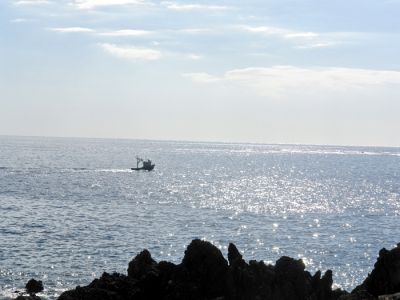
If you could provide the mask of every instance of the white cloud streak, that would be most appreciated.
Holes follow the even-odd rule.
[[[18,18],[10,20],[10,23],[26,23],[31,21],[33,20],[22,18]]]
[[[169,10],[180,11],[223,11],[231,9],[232,8],[227,6],[213,5],[208,5],[195,3],[189,4],[185,4],[169,1],[164,1],[160,3]]]
[[[189,54],[186,56],[188,59],[195,60],[200,60],[204,58],[202,55],[194,54]]]
[[[100,7],[115,6],[136,5],[140,5],[145,4],[145,2],[141,0],[75,0],[70,4],[79,9],[84,9],[88,10],[95,9]]]
[[[262,95],[275,95],[285,93],[300,92],[309,91],[318,92],[322,91],[329,92],[363,91],[378,87],[388,87],[400,84],[400,71],[394,71],[346,68],[330,67],[324,67],[304,68],[292,66],[276,66],[266,68],[258,67],[229,70],[221,76],[216,76],[206,73],[194,73],[184,74],[184,76],[189,78],[195,82],[202,83],[218,83],[238,84],[252,89]]]
[[[50,28],[48,29],[55,32],[66,33],[93,33],[99,35],[97,36],[110,37],[139,37],[148,36],[154,33],[155,32],[150,31],[133,29],[128,29],[104,31],[100,32],[94,29],[83,27],[59,27],[55,28]]]
[[[296,46],[296,48],[300,49],[304,49],[321,48],[325,48],[334,46],[338,44],[338,42],[330,41],[332,42],[318,42],[305,44]]]
[[[19,0],[21,1],[17,1],[13,2],[14,5],[21,6],[25,6],[42,5],[47,5],[53,3],[47,0]]]
[[[96,31],[94,30],[89,28],[79,27],[61,27],[57,28],[50,28],[48,29],[55,32],[64,33],[92,33]]]
[[[133,37],[148,36],[154,33],[151,31],[144,30],[130,29],[124,29],[120,30],[104,32],[101,32],[97,34],[101,36],[120,37]]]
[[[216,76],[214,76],[204,72],[200,73],[187,73],[183,74],[183,76],[188,78],[195,82],[202,83],[213,83],[222,81],[223,79]]]
[[[274,37],[289,41],[295,44],[295,47],[303,49],[318,48],[331,47],[336,45],[340,42],[337,40],[333,40],[332,38],[328,38],[328,34],[325,34],[307,31],[302,32],[280,27],[268,26],[253,26],[241,25],[236,27],[239,28],[237,29],[251,33],[264,35],[265,36]]]
[[[112,55],[119,58],[132,61],[149,60],[159,60],[162,56],[161,52],[157,50],[146,48],[142,48],[131,46],[120,46],[113,44],[103,43],[99,45],[103,50]]]
[[[181,29],[176,32],[187,34],[200,34],[211,33],[213,32],[212,29],[208,28],[188,28],[184,29]]]

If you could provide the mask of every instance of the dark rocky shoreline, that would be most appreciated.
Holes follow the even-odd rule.
[[[305,266],[301,259],[298,260],[284,256],[277,260],[274,266],[265,264],[261,261],[245,261],[235,245],[230,244],[228,250],[228,262],[223,256],[220,250],[208,242],[195,239],[187,248],[182,262],[177,265],[167,261],[156,262],[147,250],[142,251],[129,264],[127,275],[115,273],[111,274],[106,273],[85,287],[77,287],[60,295],[59,300],[145,300],[149,299],[160,300],[283,300],[346,300],[377,299],[381,300],[400,299],[400,295],[394,295],[400,292],[400,244],[392,250],[382,249],[372,271],[361,285],[357,287],[350,293],[339,289],[332,290],[332,271],[328,270],[322,275],[319,270],[313,275],[305,270]],[[30,299],[41,299],[33,293],[28,291],[30,296],[19,296],[17,300]]]

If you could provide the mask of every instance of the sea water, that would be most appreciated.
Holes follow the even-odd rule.
[[[213,242],[226,257],[228,243],[234,242],[246,260],[255,259],[273,263],[282,255],[303,259],[308,271],[333,269],[334,285],[349,290],[361,283],[373,266],[380,247],[392,248],[400,241],[400,148],[388,148],[288,145],[270,145],[98,139],[6,137],[0,138],[0,299],[8,299],[17,295],[12,292],[23,289],[30,277],[42,280],[45,286],[44,299],[54,299],[64,290],[88,284],[104,271],[126,273],[128,262],[140,251],[147,248],[157,260],[181,261],[186,247],[192,239],[198,238]],[[156,166],[153,172],[129,170],[136,165],[135,155],[152,159]]]

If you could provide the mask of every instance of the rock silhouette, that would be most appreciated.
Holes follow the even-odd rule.
[[[15,299],[18,300],[41,300],[41,298],[37,296],[36,297],[36,293],[42,292],[44,288],[43,287],[42,281],[38,281],[34,279],[30,279],[27,283],[25,287],[26,293],[30,294],[29,295],[29,296],[20,295]]]
[[[390,251],[384,248],[380,250],[378,259],[374,266],[373,270],[361,285],[355,288],[354,292],[367,292],[376,297],[380,295],[384,295],[393,294],[400,292],[400,243],[395,248]]]
[[[43,286],[42,281],[38,281],[34,279],[30,279],[27,283],[25,287],[26,291],[29,295],[33,295],[37,293],[39,293],[44,290]]]
[[[297,260],[287,257],[282,257],[277,261],[275,266],[267,265],[260,261],[245,262],[235,245],[230,244],[228,248],[228,262],[223,256],[220,250],[208,242],[196,239],[192,241],[186,250],[182,262],[177,265],[164,261],[157,263],[147,250],[141,251],[129,264],[127,275],[105,273],[86,287],[78,287],[73,290],[65,292],[60,296],[58,300],[109,300],[136,299],[141,300],[148,299],[171,300],[203,300],[207,299],[220,300],[230,299],[234,300],[269,299],[273,300],[314,299],[337,299],[346,293],[341,291],[332,291],[332,271],[327,271],[322,277],[319,271],[313,276],[305,270],[305,265],[301,260]]]
[[[319,270],[313,275],[306,271],[304,263],[300,260],[284,256],[277,260],[275,265],[267,265],[263,262],[252,260],[247,263],[234,244],[229,244],[228,251],[228,262],[223,256],[220,250],[208,242],[196,239],[192,241],[185,251],[184,257],[180,265],[165,261],[157,262],[151,257],[150,251],[145,250],[140,253],[129,263],[127,275],[103,273],[101,277],[84,287],[77,287],[60,295],[59,300],[189,300],[259,300],[263,299],[274,300],[355,300],[400,299],[395,293],[400,293],[400,244],[395,248],[391,250],[382,249],[373,270],[364,282],[350,293],[338,289],[332,291],[332,271],[328,270],[322,275]]]

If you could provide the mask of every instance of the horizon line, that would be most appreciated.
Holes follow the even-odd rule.
[[[233,141],[222,141],[200,140],[171,139],[165,138],[167,139],[136,138],[130,137],[99,137],[77,136],[57,136],[27,135],[22,135],[0,134],[0,137],[8,137],[31,138],[50,138],[59,139],[86,139],[109,140],[123,140],[142,141],[165,142],[188,143],[211,144],[246,145],[266,145],[297,146],[314,146],[337,147],[352,147],[389,148],[400,148],[400,146],[376,145],[357,145],[333,144],[293,143],[279,143],[273,142],[269,143],[265,142],[255,142]]]

